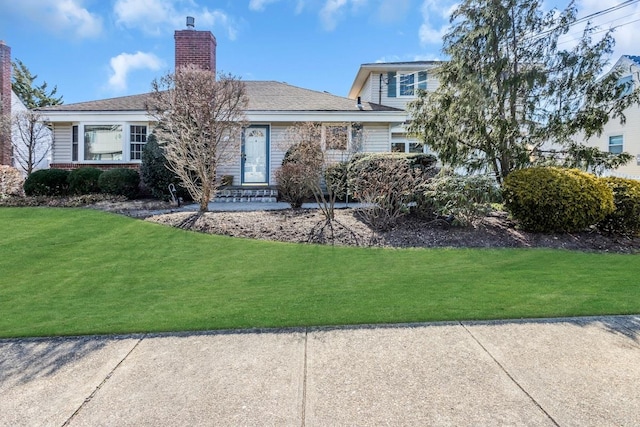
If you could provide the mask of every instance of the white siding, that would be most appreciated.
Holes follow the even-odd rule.
[[[625,110],[626,120],[626,124],[621,125],[618,119],[612,119],[605,126],[601,136],[599,137],[593,137],[586,141],[584,141],[579,138],[579,142],[583,142],[587,145],[596,147],[603,151],[609,151],[609,136],[623,135],[623,151],[631,154],[635,157],[630,163],[615,170],[615,173],[621,175],[627,175],[635,177],[640,176],[640,106],[635,106]]]
[[[291,124],[279,124],[271,126],[270,155],[270,185],[276,185],[275,175],[275,171],[281,167],[287,148],[286,140],[286,134],[287,128],[294,124],[290,123]]]
[[[407,103],[415,99],[415,97],[388,97],[387,72],[378,73],[371,73],[364,85],[361,94],[363,100],[381,104],[387,106],[403,109],[405,109]],[[433,71],[427,69],[427,91],[433,91],[438,87],[439,83],[437,79],[434,75]],[[420,71],[420,70],[411,71],[403,70],[401,71],[397,71],[398,74],[407,74]],[[380,93],[380,77],[382,74],[382,90]],[[366,99],[368,95],[371,99]]]
[[[364,124],[364,141],[363,152],[390,152],[390,140],[389,142],[390,135],[389,126],[385,124]]]
[[[54,137],[52,147],[52,163],[70,163],[72,160],[72,124],[64,124],[56,123],[54,129]]]

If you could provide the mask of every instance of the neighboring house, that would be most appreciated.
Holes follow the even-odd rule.
[[[28,128],[23,115],[28,109],[16,94],[12,90],[12,104],[11,109],[12,113],[12,124],[13,166],[25,173],[23,165],[29,157],[28,154],[28,145],[24,138],[29,138]],[[33,170],[44,169],[49,168],[51,152],[50,150],[52,142],[53,135],[50,129],[43,123],[38,122],[32,136],[38,140],[34,143],[35,155],[36,160],[43,159],[33,166]],[[23,128],[19,129],[19,122]],[[46,120],[46,117],[41,118]]]
[[[578,136],[578,141],[590,146],[596,147],[601,150],[616,153],[626,152],[631,154],[635,157],[630,163],[615,170],[608,172],[612,175],[640,179],[640,105],[635,105],[625,110],[626,124],[620,124],[619,119],[611,119],[605,126],[601,135],[592,137],[586,140]],[[631,91],[637,88],[640,83],[640,56],[623,55],[611,69],[621,69],[623,72],[620,82],[625,83],[629,82],[631,85],[628,90]]]
[[[349,92],[348,97],[355,100],[360,99],[365,102],[369,102],[405,110],[407,103],[416,99],[419,90],[433,91],[438,87],[439,83],[433,71],[440,65],[441,61],[416,61],[412,62],[376,63],[362,64]],[[410,118],[405,114],[404,122],[391,127],[389,131],[389,141],[386,151],[399,152],[429,152],[429,148],[425,146],[418,141],[409,137],[407,133],[406,124]]]
[[[392,133],[406,121],[406,114],[403,109],[366,100],[359,103],[354,100],[273,81],[245,81],[249,102],[246,115],[250,124],[245,133],[241,150],[234,163],[220,166],[218,175],[232,175],[234,185],[276,185],[274,173],[280,166],[286,150],[284,139],[288,128],[298,122],[321,122],[327,133],[344,135],[344,142],[330,152],[335,159],[346,158],[355,135],[364,135],[362,152],[384,152],[390,150],[390,140]],[[141,154],[148,135],[152,132],[154,123],[145,110],[150,93],[109,99],[54,106],[43,109],[54,132],[51,167],[71,169],[87,166],[106,168],[121,167],[138,168],[141,162]],[[188,29],[175,32],[176,69],[187,64],[193,64],[216,72],[216,40],[210,32]]]

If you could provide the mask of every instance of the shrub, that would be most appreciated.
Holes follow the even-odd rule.
[[[165,201],[170,199],[169,185],[174,184],[178,196],[186,200],[191,200],[187,190],[182,187],[179,183],[180,181],[176,174],[168,168],[168,163],[165,157],[163,148],[159,144],[154,134],[150,134],[148,138],[142,153],[142,161],[140,169],[140,177],[143,184],[151,193],[153,197]]]
[[[500,190],[494,178],[486,175],[459,175],[449,172],[442,172],[427,185],[428,189],[425,193],[426,198],[431,201],[436,214],[442,216],[452,216],[455,224],[465,226],[469,225],[475,220],[483,217],[492,210],[491,203],[500,201]]]
[[[613,194],[610,188],[593,175],[574,169],[567,169],[551,167],[536,167],[514,171],[509,174],[503,183],[503,195],[506,208],[525,230],[536,232],[570,232],[583,230],[603,220],[606,216],[614,211]]]
[[[100,193],[100,188],[98,184],[99,177],[104,172],[98,168],[86,167],[73,170],[69,173],[68,178],[69,190],[70,194],[78,195],[82,195]]]
[[[411,155],[382,153],[360,155],[354,156],[348,167],[349,184],[353,191],[355,197],[367,206],[361,210],[364,219],[372,227],[383,230],[392,227],[400,216],[408,211],[410,202],[415,201],[417,195],[424,192],[426,183],[436,174],[435,164],[436,160],[434,156],[421,154],[417,155]]]
[[[598,228],[602,231],[612,234],[631,235],[636,235],[640,233],[640,181],[614,177],[610,177],[599,179],[613,191],[615,210],[598,223]]]
[[[139,173],[133,169],[119,168],[107,170],[100,175],[98,182],[102,192],[115,195],[121,195],[131,199],[136,197],[139,191],[140,177]]]
[[[23,195],[23,191],[24,179],[22,173],[17,169],[10,166],[0,165],[0,200],[10,197]]]
[[[24,191],[27,196],[64,196],[68,194],[69,190],[69,186],[68,181],[69,171],[60,169],[43,169],[34,172],[29,175],[25,181],[24,186]]]
[[[300,208],[303,202],[308,198],[312,196],[312,191],[306,183],[304,174],[305,170],[304,166],[298,163],[292,162],[287,162],[282,165],[282,167],[275,172],[275,176],[278,187],[278,193],[281,200],[290,204],[292,208]]]
[[[346,197],[348,190],[348,182],[347,178],[348,174],[348,162],[338,162],[327,167],[324,173],[324,177],[327,190],[336,195],[337,199],[343,199]]]

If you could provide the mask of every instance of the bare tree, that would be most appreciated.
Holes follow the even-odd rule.
[[[13,148],[14,162],[29,176],[38,166],[42,162],[48,157],[51,147],[52,140],[51,131],[45,124],[46,119],[40,112],[33,110],[24,110],[14,114],[12,120]]]
[[[324,125],[312,122],[300,122],[288,128],[284,138],[284,145],[289,147],[285,161],[297,164],[300,175],[298,182],[309,190],[313,195],[325,219],[317,232],[318,236],[323,236],[324,230],[327,226],[333,236],[333,224],[335,220],[335,204],[338,198],[344,195],[347,179],[346,163],[354,153],[361,150],[364,138],[362,128],[356,125],[351,125],[347,123],[333,123]],[[310,240],[315,238],[316,231],[314,228]]]
[[[164,149],[170,169],[175,172],[194,200],[199,202],[201,212],[206,212],[217,187],[217,172],[218,166],[239,157],[242,132],[246,124],[245,112],[248,102],[244,83],[230,75],[220,75],[218,80],[213,72],[192,66],[186,66],[153,82],[151,101],[147,108],[150,115],[156,119],[158,124],[154,132]]]

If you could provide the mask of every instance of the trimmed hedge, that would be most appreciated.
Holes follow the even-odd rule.
[[[511,172],[503,182],[503,197],[506,208],[525,230],[536,232],[573,232],[583,230],[600,222],[615,210],[612,190],[603,182],[591,174],[577,170],[552,167],[535,167]]]
[[[68,181],[69,171],[60,169],[44,169],[33,172],[29,175],[25,181],[24,186],[24,191],[27,196],[66,196],[69,192],[69,185]]]
[[[100,176],[98,182],[100,188],[102,192],[115,195],[121,195],[131,199],[135,198],[139,194],[140,175],[136,170],[124,168],[114,168],[116,169],[105,170]]]
[[[69,190],[70,194],[79,195],[93,194],[100,193],[100,188],[98,184],[98,181],[103,171],[99,169],[91,167],[86,167],[73,170],[69,173],[68,178]]]
[[[612,234],[631,235],[636,235],[640,234],[640,181],[615,177],[609,177],[599,179],[613,191],[615,210],[598,223],[598,228],[602,231]]]

